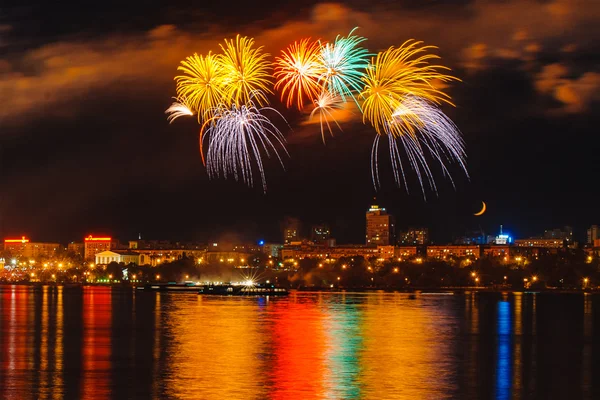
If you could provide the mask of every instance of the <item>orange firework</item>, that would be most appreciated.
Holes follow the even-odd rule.
[[[321,43],[317,41],[311,42],[309,37],[298,42],[295,42],[282,52],[282,57],[276,57],[275,65],[276,64],[274,76],[276,80],[275,89],[281,88],[282,101],[287,96],[286,104],[289,109],[295,101],[299,110],[303,109],[305,98],[312,102],[314,102],[322,91],[322,86],[320,82],[320,78],[324,72],[324,68],[319,59],[321,51]]]

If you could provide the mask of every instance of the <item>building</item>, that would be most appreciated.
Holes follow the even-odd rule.
[[[73,254],[73,255],[83,257],[84,255],[85,248],[84,243],[80,242],[72,242],[67,245],[67,249],[68,253]]]
[[[417,228],[415,229],[411,228],[407,229],[409,230],[398,232],[397,237],[397,241],[398,245],[426,245],[429,241],[428,228]]]
[[[592,245],[594,245],[595,241],[599,239],[600,239],[600,229],[598,225],[592,225],[587,231],[587,244]]]
[[[552,238],[529,238],[527,239],[519,239],[515,240],[515,245],[518,247],[531,247],[552,248],[563,248],[565,243],[565,239],[559,238],[554,239]]]
[[[565,226],[563,229],[557,228],[549,230],[545,230],[543,237],[545,239],[552,239],[563,240],[567,242],[567,244],[573,244],[573,229],[569,226]]]
[[[214,263],[212,264],[221,263],[230,264],[234,266],[240,266],[247,265],[251,258],[252,257],[252,253],[233,251],[206,251],[204,260],[208,263]]]
[[[384,207],[383,209],[377,205],[372,205],[366,213],[366,245],[377,245],[386,246],[393,243],[394,229],[394,220],[392,215],[388,214]]]
[[[450,257],[471,257],[480,258],[481,253],[480,246],[474,245],[442,245],[438,246],[427,246],[427,257],[431,258],[435,258],[444,259]]]
[[[21,238],[8,238],[4,240],[4,251],[8,253],[13,256],[17,256],[22,255],[25,250],[26,244],[29,244],[29,239],[24,236]]]
[[[300,223],[298,219],[292,218],[287,218],[283,225],[283,236],[284,244],[290,244],[291,242],[295,242],[300,240]]]
[[[87,261],[93,261],[95,258],[95,254],[117,248],[118,243],[110,237],[94,237],[90,235],[84,239],[84,259]]]
[[[24,257],[28,258],[47,257],[51,257],[60,251],[60,244],[58,243],[32,242],[23,235],[20,239],[16,238],[12,239],[5,239],[4,244],[4,250],[14,257]]]
[[[302,259],[306,258],[323,259],[337,259],[347,257],[379,258],[388,259],[393,258],[395,253],[394,246],[354,245],[345,245],[332,247],[305,242],[292,245],[285,245],[281,252],[283,259]]]
[[[311,226],[310,239],[313,243],[323,243],[329,240],[331,236],[331,234],[329,226],[325,224],[321,224],[317,225]]]
[[[276,258],[282,257],[281,256],[281,250],[282,250],[284,246],[283,244],[269,243],[265,243],[262,247],[262,252],[269,256]]]
[[[112,262],[121,263],[127,265],[132,263],[138,265],[140,264],[140,254],[135,252],[127,251],[111,250],[103,251],[95,254],[95,261],[96,265],[106,265]]]
[[[398,259],[405,260],[411,258],[416,257],[418,253],[418,249],[417,246],[396,246],[394,256]]]
[[[496,245],[492,244],[487,246],[482,246],[482,252],[484,257],[499,258],[510,257],[511,251],[510,253],[511,247],[508,245]]]

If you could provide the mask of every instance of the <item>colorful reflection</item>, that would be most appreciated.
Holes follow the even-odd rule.
[[[29,324],[31,324],[28,303],[29,289],[16,286],[12,286],[3,290],[2,295],[1,333],[0,335],[2,350],[0,356],[0,367],[3,375],[0,381],[0,389],[4,399],[20,399],[26,397],[28,387],[25,387],[20,383],[28,380],[28,376],[31,372],[28,366],[27,341],[30,338],[25,333]]]
[[[363,347],[360,355],[362,392],[365,398],[389,399],[395,398],[418,399],[437,399],[448,398],[455,387],[452,383],[454,370],[451,366],[454,317],[448,308],[452,303],[445,299],[418,297],[412,301],[405,295],[399,294],[395,296],[385,295],[370,297],[364,308],[362,321]]]
[[[266,362],[264,355],[265,345],[256,298],[207,298],[195,296],[161,294],[162,311],[168,318],[163,318],[162,335],[169,337],[168,348],[163,348],[166,358],[162,373],[166,376],[164,384],[166,396],[171,398],[186,399],[207,398],[205,399],[263,398],[267,392],[264,385]]]
[[[511,333],[512,326],[510,304],[508,301],[499,301],[497,304],[497,340],[496,373],[495,398],[499,400],[510,399],[511,393],[511,388],[512,376],[511,369],[512,365],[511,354]]]
[[[111,335],[112,313],[112,295],[110,287],[84,287],[82,299],[82,318],[83,332],[81,354],[81,379],[80,390],[81,398],[110,398],[111,388]]]
[[[326,307],[324,322],[326,345],[325,355],[327,374],[329,378],[325,383],[325,398],[360,398],[360,384],[358,378],[360,374],[359,356],[362,345],[362,339],[360,313],[357,306],[346,304],[342,298],[341,304],[332,304]]]
[[[299,399],[322,398],[325,391],[325,382],[329,379],[325,361],[326,345],[327,340],[324,323],[325,315],[315,302],[311,299],[295,295],[287,302],[274,305],[270,315],[273,320],[271,336],[274,355],[272,370],[272,390],[270,398],[275,399]]]

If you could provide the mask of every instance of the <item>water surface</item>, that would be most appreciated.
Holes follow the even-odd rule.
[[[471,293],[451,296],[419,295],[412,299],[406,293],[296,293],[286,298],[204,297],[191,294],[150,293],[109,287],[62,288],[56,287],[0,286],[0,399],[92,398],[256,399],[488,399],[600,399],[600,356],[600,295]]]

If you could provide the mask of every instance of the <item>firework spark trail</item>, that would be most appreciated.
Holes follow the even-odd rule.
[[[282,56],[275,59],[275,71],[274,76],[276,80],[275,89],[281,89],[281,94],[282,102],[287,94],[286,106],[290,108],[295,101],[298,109],[302,110],[304,106],[304,99],[306,98],[311,102],[315,101],[323,89],[320,82],[320,78],[324,72],[324,68],[318,59],[321,52],[321,43],[317,41],[313,42],[308,38],[299,42],[295,42],[282,52]]]
[[[374,127],[378,134],[390,133],[394,136],[399,136],[405,133],[404,131],[397,131],[394,125],[390,131],[386,133],[386,126],[388,121],[392,120],[392,116],[401,105],[403,100],[408,96],[420,97],[436,104],[445,103],[452,104],[448,95],[435,87],[435,81],[448,82],[458,79],[444,72],[449,68],[440,65],[430,64],[430,61],[439,59],[439,56],[428,53],[435,46],[424,46],[421,42],[410,40],[398,48],[391,47],[372,58],[363,78],[364,90],[360,93],[363,100],[363,122],[369,121]],[[407,121],[405,129],[412,129],[413,121]]]
[[[275,144],[281,146],[285,154],[289,156],[284,144],[285,138],[279,130],[262,112],[269,110],[276,113],[285,121],[282,115],[274,109],[270,107],[257,108],[252,99],[245,104],[240,106],[233,104],[230,109],[222,107],[215,111],[215,116],[204,124],[201,134],[201,142],[208,139],[208,148],[206,158],[206,164],[209,177],[216,178],[220,176],[227,177],[233,175],[236,180],[241,180],[249,186],[254,185],[253,162],[254,162],[260,174],[263,189],[266,193],[266,181],[261,152],[270,158],[273,152],[283,167],[283,162]]]
[[[176,101],[172,103],[172,104],[165,112],[165,114],[168,114],[167,119],[170,124],[176,119],[183,116],[192,116],[195,114],[190,109],[187,104],[186,98],[174,98]]]
[[[454,183],[446,164],[454,162],[458,163],[468,178],[469,177],[466,167],[466,153],[464,147],[464,142],[457,127],[437,106],[424,99],[413,96],[407,96],[393,115],[392,120],[386,123],[385,129],[387,133],[394,177],[397,185],[402,186],[408,191],[404,167],[402,163],[402,155],[400,148],[404,150],[410,166],[417,176],[425,198],[425,182],[437,194],[437,187],[429,165],[427,155],[432,156],[439,164],[444,174],[448,177],[454,187]],[[380,182],[377,164],[377,155],[380,135],[377,135],[373,145],[371,166],[374,186],[378,187]],[[392,130],[402,134],[394,136]]]
[[[326,126],[331,136],[333,136],[333,132],[329,120],[333,121],[341,131],[342,130],[339,124],[331,113],[336,110],[343,110],[344,105],[339,96],[336,96],[327,91],[323,91],[314,102],[315,106],[310,115],[310,119],[314,118],[314,114],[318,113],[323,143],[325,144],[325,137],[324,132]]]
[[[254,39],[237,35],[235,40],[225,40],[225,45],[220,45],[223,53],[218,56],[218,63],[224,74],[223,81],[226,104],[235,104],[238,108],[245,104],[252,99],[257,105],[262,106],[268,104],[266,93],[273,93],[270,89],[271,83],[270,64],[267,60],[268,54],[262,52],[263,47],[254,48]]]
[[[360,105],[355,97],[355,93],[360,93],[364,87],[363,78],[365,70],[369,64],[369,58],[371,55],[367,50],[359,45],[367,39],[353,34],[357,28],[353,28],[348,36],[343,37],[337,36],[334,42],[323,45],[320,53],[319,60],[322,65],[324,70],[321,75],[320,79],[329,92],[340,97],[344,102],[348,97],[352,98],[360,109]]]

